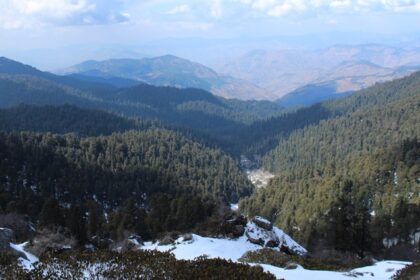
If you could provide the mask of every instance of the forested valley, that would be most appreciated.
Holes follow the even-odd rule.
[[[0,228],[13,228],[19,241],[25,241],[39,234],[69,238],[80,248],[89,244],[102,248],[111,241],[121,241],[135,235],[144,240],[158,240],[171,233],[199,232],[204,235],[223,236],[222,222],[231,214],[230,203],[239,203],[239,211],[247,216],[261,215],[282,229],[310,251],[329,250],[354,254],[363,259],[367,256],[413,260],[420,258],[420,72],[408,77],[375,85],[340,99],[316,104],[309,107],[286,109],[269,101],[243,101],[218,97],[203,90],[153,86],[142,84],[129,87],[119,87],[73,76],[57,76],[1,57],[0,65]],[[245,155],[253,164],[276,175],[264,188],[255,188],[239,162]],[[184,268],[188,263],[178,264]]]

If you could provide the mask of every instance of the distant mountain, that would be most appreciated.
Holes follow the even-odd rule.
[[[273,95],[270,94],[265,90],[249,82],[231,77],[227,75],[221,75],[206,66],[184,59],[170,55],[167,55],[159,57],[138,59],[114,59],[103,61],[87,61],[60,71],[57,73],[64,74],[76,74],[86,76],[107,78],[114,77],[123,78],[159,86],[170,86],[182,88],[200,88],[226,98],[251,99],[272,99]]]
[[[142,82],[129,79],[122,78],[110,76],[98,75],[88,75],[92,73],[91,72],[80,74],[73,74],[66,76],[68,77],[82,81],[97,83],[100,83],[120,88],[126,87],[130,87],[138,85],[143,84]]]
[[[311,105],[326,100],[339,98],[347,95],[352,92],[374,85],[375,83],[388,81],[406,76],[414,72],[418,68],[407,66],[392,68],[383,67],[367,61],[345,61],[324,74],[323,76],[312,83],[299,88],[287,94],[278,100],[279,104],[285,107],[306,106]]]
[[[62,105],[67,104],[84,108],[110,111],[127,116],[159,120],[169,125],[189,129],[193,129],[222,140],[236,129],[257,121],[280,115],[283,109],[276,103],[265,101],[245,101],[233,99],[227,99],[216,96],[205,90],[190,88],[160,87],[144,84],[126,88],[119,88],[101,83],[95,83],[89,78],[80,80],[77,78],[60,76],[30,68],[32,75],[20,73],[28,73],[28,71],[21,71],[15,74],[7,68],[0,72],[0,108],[7,108],[22,104],[39,105]],[[7,62],[15,68],[27,69],[25,65],[12,61]]]
[[[257,50],[231,60],[226,61],[224,65],[216,68],[219,72],[234,76],[253,83],[274,94],[279,98],[304,86],[328,82],[336,81],[337,92],[345,92],[365,88],[376,83],[393,79],[408,75],[420,67],[420,49],[415,47],[396,48],[380,45],[340,45],[316,51],[296,50],[285,50],[273,51]]]
[[[336,99],[337,98],[343,97],[347,94],[338,94],[336,90],[336,85],[333,83],[324,83],[322,84],[316,84],[304,86],[284,96],[277,101],[281,106],[286,107],[296,107],[309,106],[316,103],[326,100]]]

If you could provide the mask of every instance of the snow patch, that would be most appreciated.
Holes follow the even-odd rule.
[[[273,274],[279,279],[296,280],[308,279],[315,280],[347,280],[351,279],[368,280],[389,280],[395,273],[411,263],[407,262],[391,261],[382,261],[374,264],[375,265],[355,269],[348,272],[325,271],[317,270],[307,270],[300,266],[293,270],[288,270],[270,265],[261,264],[264,270]]]
[[[10,247],[17,251],[22,253],[24,254],[26,258],[19,257],[19,261],[21,265],[24,269],[29,270],[33,269],[33,265],[40,260],[37,257],[30,253],[25,250],[25,246],[29,243],[27,242],[20,244],[16,244],[10,243]]]
[[[256,169],[258,170],[249,170],[246,172],[247,174],[248,179],[251,181],[254,186],[258,188],[262,188],[266,187],[271,179],[275,177],[273,174],[265,170],[261,169]]]
[[[236,203],[231,203],[230,205],[230,209],[233,211],[238,211],[239,207],[239,204],[238,203],[234,204]]]

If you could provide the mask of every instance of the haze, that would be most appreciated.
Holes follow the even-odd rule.
[[[419,44],[420,32],[420,0],[336,0],[332,1],[314,0],[213,0],[209,1],[149,0],[140,1],[126,0],[101,1],[97,0],[1,0],[0,5],[0,54],[30,64],[45,70],[59,69],[88,59],[133,58],[173,54],[212,66],[217,65],[226,58],[240,55],[256,49],[317,49],[339,44],[359,44],[376,43],[397,46]]]

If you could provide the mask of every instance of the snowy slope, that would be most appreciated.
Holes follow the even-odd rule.
[[[389,261],[382,261],[370,266],[355,269],[349,272],[320,271],[311,270],[307,270],[301,267],[293,270],[287,270],[270,265],[261,265],[264,269],[266,271],[270,272],[275,275],[277,279],[296,280],[308,279],[313,280],[349,280],[353,279],[364,280],[388,280],[399,270],[410,264],[409,262]]]
[[[261,246],[248,242],[245,236],[243,236],[235,240],[203,237],[193,234],[193,239],[189,241],[183,241],[182,237],[176,240],[175,244],[161,246],[156,243],[145,242],[145,245],[140,248],[143,250],[171,251],[178,259],[187,259],[191,260],[197,257],[205,255],[211,258],[220,258],[237,261],[246,251],[261,249]]]
[[[16,244],[10,243],[11,248],[12,248],[17,251],[23,253],[26,257],[26,259],[21,257],[19,259],[20,263],[24,268],[29,270],[33,268],[33,264],[39,261],[37,257],[32,254],[28,252],[24,249],[28,242],[27,242],[20,244]]]
[[[156,243],[146,242],[144,246],[140,246],[142,250],[147,250],[170,251],[179,259],[184,259],[191,260],[197,257],[205,255],[210,258],[221,258],[229,260],[238,261],[243,254],[248,251],[261,249],[261,246],[250,243],[245,236],[235,239],[225,239],[202,237],[194,234],[192,240],[184,241],[182,237],[177,240],[173,245],[159,245]],[[268,271],[275,275],[278,279],[295,280],[309,279],[314,280],[349,280],[353,279],[368,280],[388,280],[399,270],[411,263],[406,262],[392,261],[382,261],[371,266],[355,269],[349,272],[320,271],[306,270],[300,266],[296,269],[292,270],[287,270],[270,265],[261,265],[265,271]],[[291,241],[296,242],[286,235]],[[280,229],[274,228],[277,231],[281,231]]]

